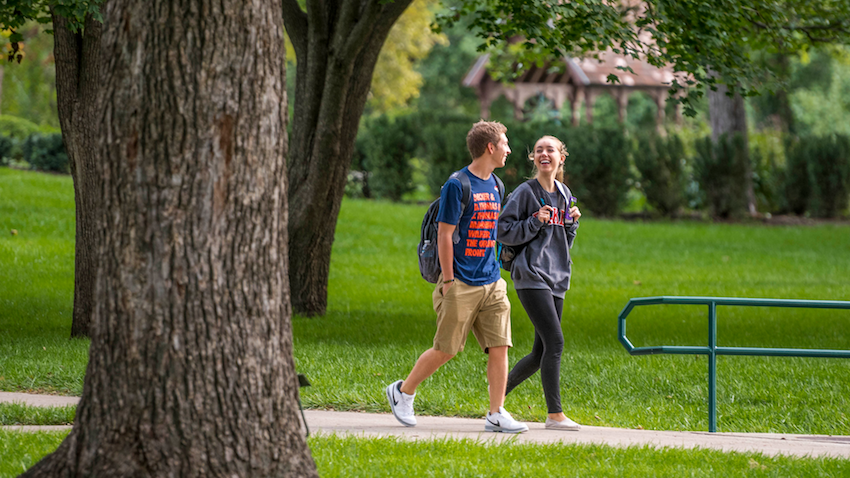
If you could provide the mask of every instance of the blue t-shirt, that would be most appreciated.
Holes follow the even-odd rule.
[[[442,188],[437,221],[458,226],[460,241],[454,245],[454,276],[466,284],[478,286],[494,283],[500,278],[500,272],[495,253],[496,237],[496,224],[501,208],[501,199],[497,183],[492,174],[486,181],[477,177],[465,168],[461,172],[469,177],[471,189],[471,203],[461,216],[462,188],[459,179],[451,178]]]

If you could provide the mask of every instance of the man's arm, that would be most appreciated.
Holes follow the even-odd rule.
[[[449,281],[455,279],[453,267],[454,257],[454,249],[453,234],[457,226],[439,221],[438,226],[438,248],[439,260],[443,277],[443,281]],[[454,282],[443,283],[443,293],[444,295]]]

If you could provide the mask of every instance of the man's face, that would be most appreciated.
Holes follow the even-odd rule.
[[[493,156],[496,162],[496,166],[497,168],[505,166],[507,156],[512,152],[508,144],[508,139],[504,133],[502,133],[498,142],[494,147]]]

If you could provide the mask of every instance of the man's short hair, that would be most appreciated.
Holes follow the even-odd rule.
[[[467,146],[473,160],[481,156],[486,152],[488,143],[498,144],[501,134],[506,133],[507,129],[504,125],[498,122],[483,121],[483,120],[474,124],[468,133],[467,138]]]

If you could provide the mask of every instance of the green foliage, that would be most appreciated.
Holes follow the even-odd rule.
[[[784,175],[784,191],[787,208],[798,215],[808,212],[819,217],[835,217],[846,212],[850,198],[850,138],[843,135],[830,135],[828,136],[805,136],[789,141],[787,145],[787,165]]]
[[[58,133],[48,134],[40,134],[37,133],[29,135],[22,145],[23,159],[29,163],[35,170],[65,173],[69,173],[69,159],[65,151],[63,142],[62,135]]]
[[[850,135],[850,122],[846,121],[850,113],[850,50],[846,49],[842,52],[844,56],[841,61],[833,59],[828,70],[823,72],[824,76],[818,81],[814,81],[814,75],[807,75],[813,81],[806,83],[801,82],[799,87],[791,92],[791,106],[798,124],[798,132],[803,135],[811,135],[824,136],[834,133]],[[823,62],[814,60],[812,64],[816,65]],[[822,56],[818,54],[817,59]]]
[[[36,24],[28,24],[18,30],[24,37],[24,42],[19,45],[25,55],[24,60],[19,63],[0,62],[0,68],[3,68],[2,108],[3,114],[16,116],[38,124],[46,124],[58,128],[58,119],[55,80],[55,67],[53,55],[53,36],[44,33],[46,27]]]
[[[765,152],[760,147],[751,148],[751,157],[753,186],[756,197],[758,210],[771,213],[782,212],[786,209],[786,201],[781,195],[785,178],[785,169],[779,163],[775,151],[769,149]]]
[[[850,198],[850,138],[842,135],[832,135],[824,137],[805,137],[800,139],[799,147],[801,151],[797,153],[806,156],[808,177],[811,190],[811,198],[809,204],[812,214],[818,217],[835,217],[846,212]]]
[[[694,160],[694,175],[713,215],[724,218],[740,216],[744,214],[747,206],[746,192],[746,181],[747,163],[750,159],[745,144],[744,139],[739,133],[730,138],[726,135],[722,135],[715,144],[709,136],[696,143],[697,154]]]
[[[666,139],[653,134],[639,136],[637,147],[634,153],[635,165],[640,174],[640,186],[646,197],[648,203],[662,214],[668,216],[675,216],[685,204],[685,189],[688,179],[685,173],[685,157],[683,144],[680,138],[674,134],[669,135]]]
[[[0,29],[12,31],[8,41],[13,42],[23,41],[23,37],[17,30],[26,24],[33,21],[44,24],[53,22],[48,8],[52,7],[57,15],[63,16],[69,20],[68,25],[72,32],[80,31],[84,26],[85,18],[89,16],[102,23],[102,18],[99,9],[104,0],[61,0],[53,2],[48,2],[40,0],[8,0],[0,4]]]
[[[757,202],[757,207],[759,211],[772,213],[787,212],[788,206],[784,196],[785,172],[786,165],[785,150],[783,143],[783,133],[777,128],[764,128],[749,133],[748,138],[751,158],[753,186]]]
[[[808,157],[804,148],[799,139],[787,141],[786,148],[786,166],[784,172],[783,191],[784,195],[783,204],[784,208],[793,213],[799,215],[804,215],[809,208],[811,192],[808,170]]]
[[[12,139],[4,135],[0,134],[0,165],[5,165],[11,155],[14,144]]]
[[[386,115],[365,119],[363,125],[358,132],[358,148],[363,156],[360,161],[364,169],[368,174],[368,188],[375,197],[398,201],[407,193],[413,190],[411,160],[418,144],[418,136],[413,117],[409,115],[392,118]]]
[[[6,136],[18,141],[23,141],[31,135],[39,132],[40,128],[37,124],[19,117],[8,115],[0,115],[0,135]]]
[[[707,0],[695,1],[657,0],[642,2],[640,8],[625,8],[616,2],[551,2],[540,0],[518,2],[513,0],[463,0],[437,17],[440,25],[451,26],[461,17],[469,16],[481,42],[480,49],[491,52],[491,68],[498,78],[512,78],[522,70],[522,65],[537,64],[563,55],[580,56],[610,49],[615,53],[643,59],[658,67],[670,65],[677,71],[685,73],[673,81],[672,89],[682,94],[686,115],[694,115],[693,102],[703,96],[706,88],[718,82],[728,85],[738,85],[747,96],[774,82],[768,66],[752,61],[750,51],[799,51],[818,43],[849,43],[850,35],[846,25],[850,17],[850,3],[840,0],[819,2],[759,0]],[[525,37],[525,41],[511,45],[510,41],[518,36]]]
[[[429,28],[434,16],[432,10],[435,0],[414,0],[394,24],[385,43],[381,49],[376,68],[379,73],[373,76],[368,103],[369,108],[375,111],[386,112],[405,106],[414,98],[418,96],[423,79],[416,67],[435,45],[445,45],[447,41],[445,35],[435,33]]]
[[[570,154],[566,160],[564,181],[578,199],[582,208],[603,216],[612,217],[621,211],[626,202],[632,178],[630,167],[631,146],[622,129],[599,128],[591,126],[582,126],[568,130],[561,139],[566,143]]]
[[[456,115],[422,116],[422,156],[428,163],[427,183],[433,196],[438,196],[441,188],[451,173],[462,168],[472,161],[466,145],[466,136],[472,125],[476,120],[472,118],[454,114]]]
[[[462,85],[463,79],[480,54],[476,51],[477,41],[468,31],[465,24],[461,23],[451,28],[445,28],[444,32],[449,40],[449,44],[438,44],[433,47],[429,55],[418,64],[417,70],[421,73],[423,81],[419,96],[412,104],[417,111],[427,115],[450,113],[454,114],[474,116],[478,115],[480,107],[474,89]],[[383,74],[377,70],[376,75]]]
[[[562,137],[564,133],[564,128],[558,126],[549,121],[531,121],[523,122],[512,119],[504,122],[508,130],[507,135],[512,153],[508,156],[505,167],[495,171],[504,182],[507,192],[511,192],[522,183],[533,176],[533,163],[529,158],[529,154],[533,151],[536,140],[545,135],[554,135],[566,142]]]

